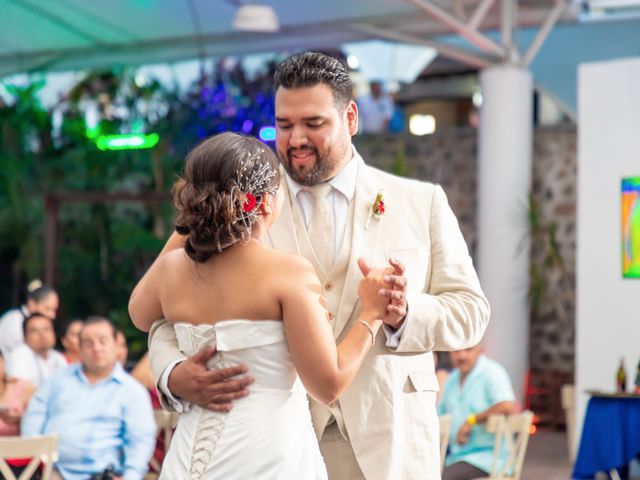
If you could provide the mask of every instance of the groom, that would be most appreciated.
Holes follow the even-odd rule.
[[[276,146],[285,171],[282,186],[286,199],[279,218],[270,231],[269,239],[273,247],[302,255],[312,262],[321,281],[336,341],[359,315],[357,257],[365,257],[372,265],[385,265],[390,258],[396,273],[389,278],[395,288],[384,293],[390,298],[383,336],[379,334],[355,380],[338,401],[328,407],[310,399],[314,425],[331,480],[440,479],[438,423],[435,404],[437,386],[431,350],[461,350],[479,343],[489,320],[489,305],[483,294],[456,219],[440,186],[396,177],[367,166],[350,142],[358,129],[358,112],[347,70],[336,59],[319,53],[305,53],[285,59],[275,74]],[[172,327],[162,320],[153,326],[150,338],[151,363],[165,407],[179,410],[193,403],[221,412],[231,408],[233,399],[246,395],[251,376],[228,378],[246,371],[244,366],[209,372],[204,364],[215,351],[209,350],[187,360],[178,350]]]

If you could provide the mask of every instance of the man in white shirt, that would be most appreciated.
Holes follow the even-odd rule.
[[[383,92],[381,84],[373,80],[370,84],[370,94],[359,99],[357,103],[359,108],[360,122],[360,130],[363,133],[376,134],[387,132],[389,123],[393,115],[394,106],[391,97]]]
[[[6,366],[7,375],[24,379],[30,382],[37,388],[43,384],[52,374],[55,370],[66,366],[67,362],[63,355],[53,349],[56,339],[53,326],[53,321],[49,318],[37,313],[26,318],[23,324],[25,343],[17,347],[12,351],[7,359]]]

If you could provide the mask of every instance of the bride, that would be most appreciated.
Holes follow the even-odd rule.
[[[358,288],[363,312],[337,346],[322,295],[322,288],[311,264],[302,257],[275,250],[261,242],[277,218],[283,201],[277,157],[268,147],[256,139],[231,133],[224,133],[205,140],[187,155],[183,177],[176,182],[173,190],[176,213],[176,231],[131,294],[129,310],[134,325],[147,332],[155,320],[162,318],[173,324],[180,349],[187,355],[194,355],[205,346],[215,342],[218,352],[209,363],[211,369],[245,363],[255,380],[247,397],[236,401],[230,413],[217,413],[195,406],[181,416],[161,473],[161,479],[326,479],[327,475],[311,423],[306,393],[327,404],[336,400],[354,378],[372,344],[389,301],[377,293],[386,286],[383,278],[392,269],[372,269],[360,258],[359,265],[364,277]]]

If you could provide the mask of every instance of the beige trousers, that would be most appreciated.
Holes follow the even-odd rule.
[[[326,427],[320,443],[320,449],[325,462],[328,474],[329,480],[366,480],[358,464],[352,448],[349,442],[342,436],[336,423],[334,422]]]

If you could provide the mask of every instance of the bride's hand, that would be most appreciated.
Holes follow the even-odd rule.
[[[379,294],[380,290],[390,288],[390,283],[384,280],[384,277],[393,273],[393,268],[389,267],[385,268],[376,268],[370,267],[364,259],[362,257],[357,261],[361,271],[364,276],[359,285],[358,293],[364,312],[369,311],[376,319],[382,319],[387,313],[387,307],[389,303],[389,299]]]

